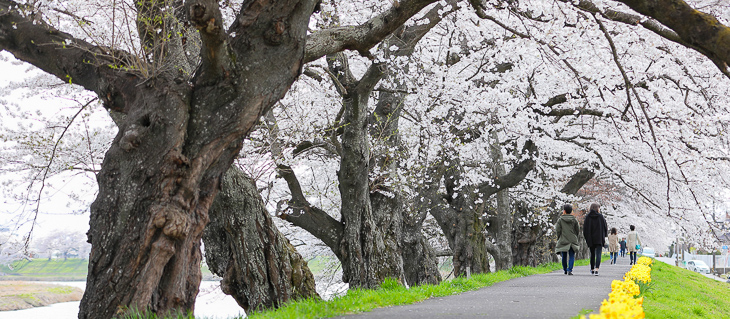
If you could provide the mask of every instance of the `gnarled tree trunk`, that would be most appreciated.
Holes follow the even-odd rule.
[[[256,187],[255,182],[243,173],[240,169],[233,167],[222,178],[222,189],[214,201],[209,212],[211,220],[204,232],[203,237],[207,264],[212,272],[222,277],[221,287],[226,294],[231,295],[245,311],[276,308],[289,301],[306,298],[318,298],[315,288],[315,282],[306,262],[274,224]]]
[[[341,200],[341,216],[344,229],[340,249],[343,272],[343,281],[348,282],[351,288],[376,288],[387,277],[402,278],[402,263],[400,255],[395,247],[386,247],[386,243],[397,244],[394,240],[386,241],[384,233],[377,224],[377,218],[370,202],[370,188],[369,179],[371,154],[367,126],[369,96],[375,86],[384,75],[384,64],[373,63],[360,80],[355,80],[350,72],[347,59],[343,54],[328,57],[329,68],[342,86],[337,88],[343,98],[343,132],[341,139],[340,167],[337,173]]]
[[[513,264],[512,255],[512,235],[513,211],[510,206],[509,189],[505,188],[494,194],[496,201],[496,205],[495,214],[489,218],[488,234],[495,242],[487,241],[487,250],[491,254],[495,261],[495,270],[504,270],[512,268]],[[490,155],[493,167],[492,169],[495,177],[501,176],[505,175],[504,161],[498,135],[496,130],[492,130],[489,134],[490,138]]]
[[[432,207],[431,212],[442,230],[453,253],[453,264],[455,276],[464,276],[468,273],[490,273],[490,268],[486,242],[487,238],[484,232],[486,225],[474,206],[475,201],[474,190],[469,186],[463,186],[457,196],[447,205],[439,205]],[[447,188],[453,189],[454,185],[447,182]],[[456,181],[460,175],[454,174]],[[451,192],[447,197],[452,197]]]
[[[549,229],[553,227],[560,215],[562,210],[555,206],[561,206],[554,203],[549,206],[552,211],[549,225],[541,224],[534,216],[540,213],[533,211],[533,208],[523,203],[517,203],[517,214],[513,230],[513,239],[512,243],[513,249],[513,260],[515,265],[535,266],[547,262],[558,261],[554,251],[556,238],[555,234],[547,235]],[[576,194],[595,174],[587,169],[582,169],[576,172],[561,190],[564,194],[572,195]],[[582,258],[584,253],[583,246],[576,257]],[[579,243],[583,245],[582,232],[579,233]]]

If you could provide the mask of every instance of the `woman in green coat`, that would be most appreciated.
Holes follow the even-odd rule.
[[[555,252],[561,254],[563,270],[566,275],[573,275],[572,271],[575,259],[575,252],[579,250],[578,236],[579,230],[579,224],[577,219],[572,214],[572,206],[568,204],[563,206],[563,213],[558,220],[555,226],[555,230],[558,237]]]

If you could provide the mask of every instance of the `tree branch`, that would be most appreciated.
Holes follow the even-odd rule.
[[[544,112],[541,110],[533,107],[533,111],[538,114],[544,116],[551,116],[558,117],[574,115],[577,116],[583,115],[587,115],[603,117],[611,117],[614,115],[610,113],[607,114],[600,110],[595,110],[582,108],[570,109],[553,109],[548,112]]]
[[[86,89],[95,92],[104,103],[105,108],[125,113],[129,110],[126,102],[134,99],[132,90],[123,90],[123,88],[134,86],[141,81],[137,76],[128,73],[124,74],[111,68],[119,65],[121,61],[128,60],[131,55],[126,52],[109,48],[96,46],[58,30],[47,24],[40,18],[24,14],[21,10],[25,6],[11,0],[0,0],[0,49],[10,52],[17,58],[33,65],[65,82],[80,85]]]
[[[571,195],[575,195],[583,186],[595,176],[595,173],[590,170],[583,168],[572,176],[571,178],[564,186],[560,191],[565,194]]]
[[[357,88],[360,94],[369,94],[386,74],[386,67],[385,63],[381,62],[372,63],[366,72],[363,76],[358,83]]]
[[[683,42],[678,42],[695,50],[708,57],[726,76],[730,77],[728,66],[730,62],[730,28],[722,24],[713,16],[696,10],[682,0],[614,0],[625,4],[637,12],[655,19],[675,32]]]
[[[277,171],[281,177],[285,179],[289,187],[292,197],[289,203],[290,207],[294,210],[293,214],[281,214],[279,217],[293,224],[306,230],[324,242],[335,254],[339,254],[340,250],[339,247],[344,230],[344,225],[330,216],[325,212],[317,207],[313,207],[306,199],[296,176],[291,167],[283,165],[278,165]]]
[[[516,165],[505,175],[496,177],[493,181],[483,183],[477,187],[482,197],[483,198],[487,198],[503,189],[510,188],[520,183],[535,166],[537,164],[530,154],[527,159],[525,159]],[[537,148],[531,140],[525,143],[524,150],[529,153],[533,153],[537,151]]]
[[[332,81],[334,82],[337,92],[343,97],[349,94],[349,90],[351,86],[355,85],[356,80],[352,74],[349,65],[349,61],[346,55],[342,52],[338,52],[327,56],[328,67],[325,69],[328,73]]]
[[[391,8],[362,24],[355,26],[344,26],[318,31],[308,36],[306,44],[304,63],[313,61],[323,56],[348,49],[357,51],[364,56],[370,56],[368,51],[386,37],[426,6],[437,1],[435,0],[405,0],[396,2]]]
[[[458,1],[454,0],[447,0],[445,3],[451,7],[447,10],[443,10],[446,8],[439,2],[426,13],[417,20],[420,21],[427,21],[423,24],[417,24],[405,27],[404,25],[396,30],[391,38],[396,41],[389,41],[389,45],[395,45],[399,48],[389,53],[399,56],[407,56],[411,55],[416,45],[420,40],[424,36],[445,17],[459,9]]]
[[[446,168],[442,161],[433,165],[426,172],[427,177],[424,180],[419,186],[416,193],[420,198],[414,198],[416,216],[412,220],[415,225],[421,225],[427,217],[428,212],[432,210],[435,207],[442,204],[438,192],[440,187],[440,183],[445,172]]]
[[[187,0],[184,4],[188,14],[188,19],[199,32],[202,44],[200,54],[201,64],[196,75],[195,83],[206,83],[220,79],[222,76],[226,76],[225,72],[231,69],[229,56],[225,46],[228,36],[222,26],[223,19],[217,0]],[[241,25],[235,22],[231,29],[232,32],[236,32],[237,28]],[[241,10],[241,14],[244,14],[246,5],[244,4]]]

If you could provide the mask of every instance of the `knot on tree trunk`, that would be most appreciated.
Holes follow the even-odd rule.
[[[284,19],[285,18],[280,18],[273,22],[270,29],[265,32],[264,38],[268,44],[273,45],[280,45],[288,34],[288,25]]]
[[[217,34],[222,31],[222,24],[218,16],[217,8],[208,8],[208,6],[214,7],[216,4],[209,1],[198,1],[198,2],[190,5],[188,11],[189,18],[197,30],[210,34]],[[210,3],[202,3],[204,2],[208,2]]]
[[[169,204],[165,205],[159,205],[152,209],[153,213],[152,223],[157,228],[161,228],[164,234],[169,237],[175,239],[179,239],[183,238],[188,234],[190,227],[190,223],[189,218],[183,209]]]
[[[142,127],[134,124],[129,126],[120,140],[119,143],[120,148],[126,151],[129,151],[139,146],[141,139],[143,135],[146,130]]]

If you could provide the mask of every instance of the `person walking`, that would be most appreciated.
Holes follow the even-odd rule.
[[[621,238],[623,239],[619,242],[620,246],[620,254],[622,258],[625,257],[626,253],[627,245],[626,238]]]
[[[619,247],[619,242],[617,234],[617,230],[614,226],[610,231],[608,238],[609,250],[611,258],[610,259],[610,264],[616,264],[618,255]]]
[[[605,239],[608,234],[608,230],[606,221],[603,215],[599,211],[599,204],[592,202],[589,212],[585,218],[583,228],[583,234],[590,252],[590,260],[591,274],[598,276],[598,271],[600,267],[601,259],[602,249],[605,244]]]
[[[566,203],[563,207],[562,213],[555,226],[555,231],[558,237],[555,252],[561,254],[564,274],[569,275],[573,275],[572,271],[574,264],[575,256],[575,252],[579,250],[578,233],[579,235],[579,222],[572,214],[572,206]]]
[[[630,257],[630,265],[635,264],[637,259],[636,255],[642,244],[641,240],[638,234],[635,230],[635,226],[630,224],[630,231],[627,235],[627,244],[628,250]]]

